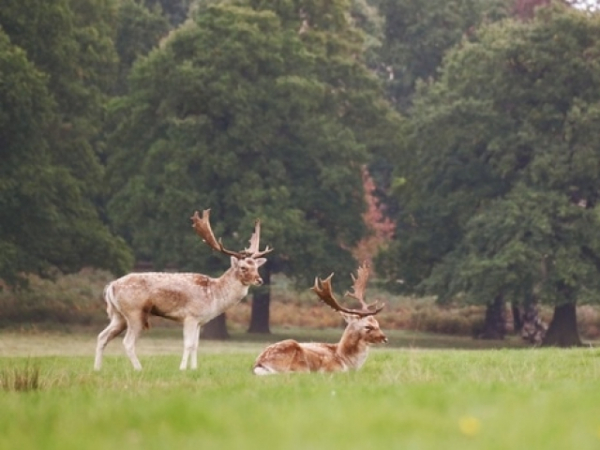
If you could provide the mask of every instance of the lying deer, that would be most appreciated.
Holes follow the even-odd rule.
[[[291,339],[282,341],[269,346],[256,359],[253,369],[254,374],[259,375],[293,372],[332,372],[354,370],[359,369],[367,359],[370,344],[387,342],[387,339],[374,316],[382,310],[383,306],[377,307],[377,302],[367,305],[364,299],[364,293],[369,274],[369,268],[365,265],[358,268],[358,274],[356,278],[352,275],[353,283],[353,292],[345,294],[358,300],[363,309],[348,309],[341,306],[332,293],[331,281],[333,274],[324,280],[315,279],[315,284],[312,288],[322,301],[341,314],[348,324],[338,344],[318,343],[300,343]]]
[[[142,330],[149,328],[149,315],[159,316],[178,321],[183,323],[184,347],[180,368],[185,371],[191,354],[191,369],[197,369],[197,352],[200,327],[232,306],[238,303],[247,294],[250,285],[262,285],[262,280],[257,269],[265,263],[267,259],[260,257],[273,250],[268,247],[263,251],[259,251],[260,229],[260,221],[256,222],[254,231],[248,248],[240,252],[226,250],[221,241],[215,238],[209,222],[210,210],[204,210],[201,219],[197,211],[192,218],[193,226],[197,233],[209,247],[231,257],[231,267],[217,279],[195,273],[166,273],[154,272],[129,274],[107,284],[104,293],[110,324],[98,335],[94,369],[101,369],[103,351],[110,340],[127,330],[123,342],[126,353],[136,371],[142,368],[135,352],[135,343]]]

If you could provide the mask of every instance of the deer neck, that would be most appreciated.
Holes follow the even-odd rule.
[[[237,277],[234,269],[230,268],[222,275],[218,278],[214,279],[211,285],[213,296],[212,295],[213,300],[220,308],[225,309],[236,304],[240,301],[247,295],[249,289],[249,285],[244,285]]]
[[[338,344],[337,349],[338,356],[342,359],[349,368],[354,369],[360,368],[364,363],[368,355],[369,346],[360,336],[352,331],[349,325],[344,332],[340,341]]]

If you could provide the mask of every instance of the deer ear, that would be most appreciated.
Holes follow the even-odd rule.
[[[265,258],[259,258],[255,259],[255,260],[257,268],[262,266],[263,265],[267,262],[267,259]]]
[[[231,267],[233,268],[237,268],[239,265],[239,261],[236,257],[232,256],[231,257]]]

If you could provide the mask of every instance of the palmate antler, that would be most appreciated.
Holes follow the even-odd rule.
[[[378,307],[376,302],[368,305],[364,300],[364,293],[370,273],[370,269],[366,263],[359,267],[356,278],[352,273],[352,278],[354,283],[352,288],[354,292],[345,294],[358,300],[362,304],[362,309],[350,309],[341,306],[334,296],[332,291],[331,280],[334,274],[333,273],[325,279],[315,278],[315,284],[312,288],[322,301],[336,311],[356,315],[362,317],[371,316],[378,313],[383,309],[384,305]]]
[[[267,246],[264,251],[259,251],[260,231],[260,221],[256,219],[254,233],[251,235],[249,247],[239,252],[228,250],[222,244],[221,239],[217,240],[214,235],[210,223],[210,208],[203,211],[201,218],[197,210],[192,217],[193,225],[196,232],[203,240],[211,248],[227,255],[241,259],[250,257],[253,258],[258,258],[274,250]]]

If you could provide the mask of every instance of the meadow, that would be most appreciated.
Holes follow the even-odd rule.
[[[258,377],[251,374],[252,361],[268,341],[293,333],[312,340],[335,340],[341,330],[275,330],[276,334],[259,339],[236,333],[229,342],[201,341],[198,371],[180,372],[181,330],[156,328],[141,337],[137,350],[144,368],[142,372],[134,372],[117,339],[108,346],[103,370],[97,374],[92,369],[95,334],[89,331],[66,332],[0,331],[0,449],[192,449],[364,449],[369,448],[420,449],[597,449],[600,445],[600,388],[600,350],[593,347],[566,350],[523,348],[517,341],[489,342],[391,330],[389,346],[374,349],[364,367],[359,372],[331,374],[304,374]]]

